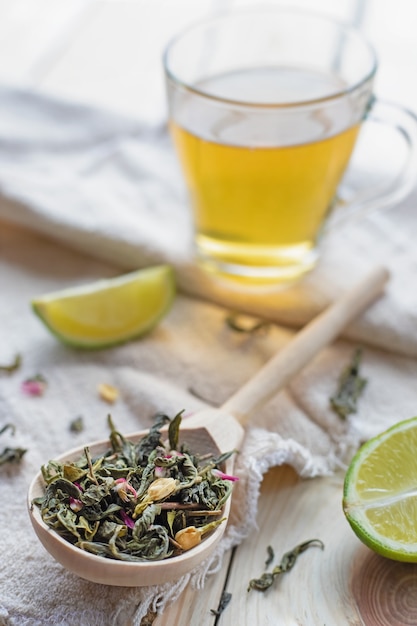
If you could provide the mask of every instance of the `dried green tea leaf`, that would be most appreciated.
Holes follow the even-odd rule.
[[[274,581],[276,574],[264,572],[260,578],[256,579],[251,579],[249,582],[248,592],[251,589],[255,589],[259,591],[265,591],[271,587]]]
[[[171,420],[169,424],[168,431],[169,443],[171,450],[177,450],[178,446],[179,434],[180,427],[182,419],[182,413],[185,411],[181,411]]]
[[[167,512],[167,521],[170,531],[170,532],[173,537],[175,533],[173,527],[174,522],[177,515],[177,511],[173,510],[171,510]]]
[[[324,550],[324,545],[319,539],[314,539],[301,543],[291,550],[285,553],[282,557],[280,564],[275,567],[272,571],[263,573],[260,578],[249,580],[248,591],[252,589],[264,592],[271,587],[278,576],[291,570],[295,564],[298,556],[310,547],[317,546]]]
[[[66,463],[62,465],[62,471],[63,477],[67,479],[68,481],[75,482],[86,476],[87,470],[79,467],[78,465],[71,463]]]
[[[270,325],[270,322],[263,320],[257,319],[250,316],[245,315],[238,313],[231,313],[226,317],[225,321],[227,326],[231,329],[237,332],[249,334],[254,333],[262,329],[263,330],[267,329]]]
[[[10,430],[12,435],[14,435],[16,430],[14,425],[10,423],[6,423],[0,430],[0,435],[7,431],[8,430]]]
[[[82,416],[78,416],[70,422],[69,428],[71,432],[82,432],[84,429],[84,421]]]
[[[69,496],[74,498],[79,499],[82,493],[78,486],[69,480],[62,478],[57,478],[47,486],[47,494],[51,496],[56,496],[58,490]]]
[[[10,374],[14,372],[20,368],[22,361],[21,355],[17,353],[14,359],[10,364],[0,365],[0,371],[1,373]]]
[[[225,591],[224,590],[220,599],[218,607],[216,610],[212,609],[210,609],[211,614],[215,615],[216,616],[220,616],[231,601],[232,595],[230,592]]]
[[[324,545],[322,541],[318,539],[313,539],[302,543],[297,546],[291,550],[285,553],[282,558],[279,567],[282,572],[286,572],[290,570],[294,565],[298,556],[307,549],[312,546],[317,546],[324,550]]]
[[[232,481],[224,479],[213,455],[200,456],[189,451],[184,443],[178,451],[170,447],[178,435],[180,414],[171,420],[167,415],[159,414],[146,435],[139,441],[131,441],[118,432],[110,415],[108,419],[110,430],[110,449],[93,458],[87,446],[80,458],[70,462],[50,461],[40,469],[46,485],[44,496],[34,500],[33,504],[39,507],[42,518],[46,524],[66,540],[79,548],[103,557],[126,561],[144,561],[164,559],[188,549],[183,542],[175,540],[179,532],[185,531],[184,535],[202,538],[225,519],[212,519],[221,517],[223,504],[230,494],[233,485]],[[167,442],[161,431],[166,423],[175,424],[171,433],[171,442]]]
[[[8,463],[20,463],[23,457],[27,450],[19,447],[5,447],[1,453],[0,451],[0,465],[4,465]],[[10,423],[6,423],[0,430],[0,435],[10,429],[12,435],[16,434],[15,433],[15,426]]]
[[[227,460],[234,454],[239,454],[238,450],[235,449],[228,452],[222,454],[212,459],[212,463],[216,466],[222,465]]]
[[[342,419],[346,419],[348,415],[357,411],[357,402],[367,383],[367,379],[360,376],[360,367],[362,354],[362,350],[358,348],[354,354],[351,362],[343,371],[340,377],[337,391],[335,395],[330,398],[330,404],[333,409]]]
[[[268,568],[271,563],[273,562],[274,558],[274,551],[272,547],[271,545],[267,546],[267,558],[265,562],[265,568]]]
[[[12,448],[6,447],[0,454],[0,465],[3,465],[7,463],[20,463],[24,455],[27,451],[27,449],[19,448]]]

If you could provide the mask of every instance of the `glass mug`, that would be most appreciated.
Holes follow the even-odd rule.
[[[392,125],[406,140],[408,156],[400,174],[387,189],[370,190],[350,200],[350,214],[355,215],[376,207],[387,206],[405,197],[412,188],[415,173],[417,124],[413,115],[397,106],[377,102],[372,92],[377,63],[374,50],[358,31],[330,18],[295,10],[271,9],[233,11],[194,25],[169,42],[164,57],[171,133],[189,192],[196,237],[197,258],[204,268],[218,275],[253,284],[293,282],[314,266],[318,257],[318,243],[327,225],[337,203],[338,189],[350,159],[363,121],[370,118]]]

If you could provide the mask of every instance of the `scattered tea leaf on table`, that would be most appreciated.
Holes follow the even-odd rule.
[[[10,364],[4,364],[0,365],[0,371],[1,373],[10,374],[14,372],[19,369],[21,365],[22,359],[20,354],[17,354],[14,359]]]
[[[231,329],[237,332],[249,334],[258,332],[260,330],[266,330],[270,327],[270,322],[260,319],[255,318],[241,314],[237,313],[232,313],[227,316],[225,321],[227,326]]]
[[[84,429],[84,421],[82,416],[78,416],[70,422],[69,428],[71,432],[77,432],[75,433],[82,432]]]
[[[268,547],[267,545],[267,558],[265,562],[265,568],[268,568],[269,566],[273,561],[275,557],[273,548],[269,545]]]
[[[33,396],[41,396],[45,393],[47,386],[47,382],[45,378],[42,374],[36,374],[35,376],[25,379],[22,383],[22,390],[26,395]]]
[[[7,463],[19,463],[24,455],[27,451],[27,449],[19,448],[12,448],[6,447],[0,454],[0,465],[3,465]]]
[[[280,564],[275,567],[271,572],[264,572],[259,579],[251,579],[247,590],[255,589],[264,592],[272,586],[276,577],[291,570],[295,564],[298,556],[310,547],[317,546],[324,550],[324,544],[318,539],[314,539],[301,543],[291,550],[285,553],[282,557]],[[270,553],[268,549],[268,557],[267,562],[269,561]]]
[[[4,465],[8,463],[19,463],[22,459],[27,450],[19,447],[12,448],[10,447],[5,447],[1,453],[0,451],[0,465]],[[0,435],[10,429],[12,435],[16,434],[15,433],[15,425],[8,423],[0,428]]]
[[[220,599],[219,604],[217,609],[211,609],[210,612],[217,617],[221,615],[231,601],[232,595],[230,592],[225,591],[224,590]]]
[[[339,385],[336,394],[330,398],[330,403],[333,409],[342,419],[346,419],[348,415],[357,411],[357,402],[367,383],[367,379],[360,376],[360,369],[362,350],[358,348],[354,354],[351,362],[343,371],[339,380]]]

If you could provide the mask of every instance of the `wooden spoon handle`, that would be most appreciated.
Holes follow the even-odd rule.
[[[334,340],[345,326],[377,298],[381,295],[389,276],[388,271],[384,268],[378,268],[370,272],[366,277],[302,329],[287,345],[264,365],[258,373],[245,384],[222,406],[222,410],[235,416],[244,426],[252,413],[271,398],[323,348]]]

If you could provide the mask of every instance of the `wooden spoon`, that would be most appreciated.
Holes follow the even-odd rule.
[[[334,340],[343,328],[381,294],[388,277],[388,272],[383,268],[377,268],[364,279],[305,327],[250,380],[219,409],[203,410],[185,419],[181,429],[181,436],[193,452],[217,454],[240,447],[244,434],[243,427],[255,410],[264,404],[298,372],[324,347]],[[79,576],[93,582],[117,586],[145,586],[159,584],[177,579],[195,568],[211,554],[223,535],[226,524],[222,524],[197,546],[178,556],[155,562],[127,562],[109,559],[87,553],[63,539],[43,522],[38,507],[32,504],[32,500],[45,492],[42,474],[38,473],[31,484],[28,493],[28,506],[32,524],[38,537],[46,549],[62,565]],[[88,444],[93,457],[110,449],[109,439]],[[57,461],[74,460],[81,457],[85,446],[81,446],[60,456]],[[227,462],[225,472],[233,473],[233,455]],[[147,431],[142,431],[128,437],[133,440],[139,440]],[[231,501],[230,497],[224,508],[224,516],[228,517]]]

